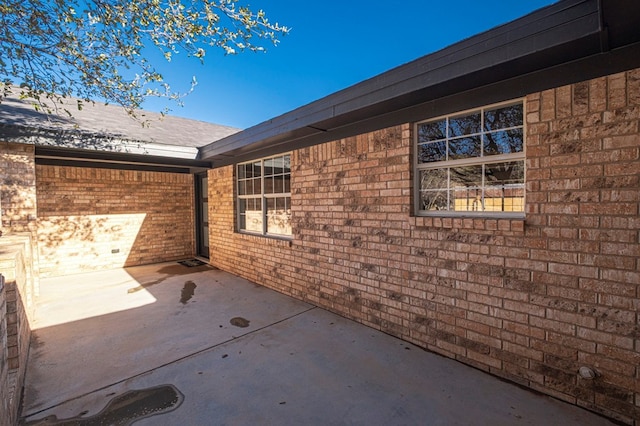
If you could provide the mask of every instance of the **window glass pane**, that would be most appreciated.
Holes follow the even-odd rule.
[[[418,145],[418,163],[425,163],[437,161],[446,161],[446,141],[440,141],[438,142],[434,142]]]
[[[203,222],[208,222],[208,202],[204,202],[203,204],[202,202],[202,216]]]
[[[514,129],[489,133],[485,133],[484,146],[484,155],[492,155],[522,152],[523,148],[523,131],[521,127],[517,129]]]
[[[285,192],[284,189],[284,181],[285,177],[282,175],[278,175],[273,177],[273,193],[281,193]]]
[[[264,175],[267,176],[273,176],[276,172],[277,174],[277,167],[275,166],[276,160],[277,159],[268,159],[270,160],[265,160],[264,165]]]
[[[449,160],[460,159],[465,158],[476,157],[480,157],[481,137],[482,136],[478,135],[477,136],[455,139],[449,141]]]
[[[513,162],[490,164],[485,165],[485,211],[514,212],[524,212],[524,161]]]
[[[238,226],[240,230],[253,232],[262,234],[269,233],[281,235],[291,235],[290,216],[290,198],[281,196],[291,191],[291,155],[282,155],[239,165],[237,167],[237,182],[238,195],[243,197],[238,199]]]
[[[482,211],[482,165],[470,166],[451,168],[450,173],[451,203],[454,211]]]
[[[448,192],[445,188],[440,190],[421,191],[421,210],[432,211],[445,211],[450,210]]]
[[[261,194],[261,179],[259,178],[255,178],[246,181],[246,191],[247,195],[257,195]]]
[[[291,172],[290,159],[290,155],[287,155],[283,157],[283,172],[285,173],[289,173]]]
[[[278,157],[274,159],[273,164],[274,169],[273,170],[273,174],[279,174],[283,173],[284,157]]]
[[[248,231],[263,233],[262,222],[262,215],[261,200],[259,199],[249,198],[251,199],[240,199],[240,229]]]
[[[246,201],[248,200],[243,199],[239,199],[238,202],[239,208],[238,206],[239,211],[238,224],[238,228],[243,230],[246,229],[246,214],[245,216],[246,208]]]
[[[278,197],[276,198],[267,199],[267,232],[271,234],[284,235],[291,235],[292,232],[291,227],[291,214],[289,206],[290,202],[290,197]]]
[[[265,177],[264,180],[264,188],[265,194],[270,194],[274,193],[274,178],[272,177]]]
[[[251,176],[254,177],[259,177],[262,175],[262,171],[261,162],[256,162],[252,164],[252,171],[253,171]]]
[[[511,162],[488,164],[485,167],[485,178],[486,184],[498,184],[502,185],[511,184],[524,184],[524,161]]]
[[[522,104],[518,104],[514,105],[508,106],[485,111],[485,118],[484,127],[486,131],[498,130],[512,127],[521,126],[523,125],[523,108]]]
[[[208,178],[204,178],[201,180],[202,184],[201,190],[202,190],[201,194],[204,199],[208,198]]]
[[[209,230],[208,226],[204,226],[206,227],[203,227],[203,231],[204,237],[202,242],[205,247],[209,247],[209,237],[208,232],[209,234]]]
[[[490,187],[485,188],[484,203],[485,211],[502,212],[524,212],[524,185],[518,187],[514,186],[504,187]]]
[[[275,198],[267,198],[266,200],[267,208],[268,212],[271,211],[275,210],[276,200]]]
[[[448,188],[448,171],[445,167],[440,169],[436,169],[424,170],[420,171],[420,189],[423,190],[444,189]]]
[[[283,181],[284,187],[284,192],[286,193],[290,193],[291,191],[291,178],[289,174],[288,174],[283,177],[284,183]]]
[[[449,137],[453,137],[473,134],[480,133],[481,129],[481,116],[480,112],[464,116],[452,118],[449,119]]]
[[[440,169],[424,170],[420,172],[420,184],[421,210],[449,210],[448,199],[449,199],[447,190],[448,186],[448,170],[445,168]]]
[[[422,123],[418,125],[418,142],[420,143],[430,141],[445,139],[446,137],[446,120],[444,119],[439,121],[427,123]]]
[[[451,116],[442,120],[416,124],[417,142],[418,188],[420,200],[419,210],[432,211],[444,210],[464,212],[524,212],[525,185],[524,176],[524,159],[523,103],[482,109],[463,115]],[[441,166],[436,169],[426,168],[433,165]],[[455,160],[455,167],[450,163]]]

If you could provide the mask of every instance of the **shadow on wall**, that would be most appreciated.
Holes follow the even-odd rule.
[[[34,156],[33,146],[10,144],[3,144],[0,154],[0,193],[2,213],[2,227],[5,233],[35,231],[34,225],[36,214]]]
[[[135,244],[145,221],[146,213],[133,213],[127,214],[71,216],[52,216],[38,220],[38,241],[40,252],[41,275],[45,276],[104,269],[110,269],[127,266],[129,257],[134,250]]]
[[[181,259],[194,255],[193,180],[192,175],[139,171],[37,165],[38,237],[40,253],[40,272],[42,276],[55,276]]]

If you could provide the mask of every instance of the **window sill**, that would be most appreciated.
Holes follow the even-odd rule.
[[[477,230],[488,231],[499,231],[520,233],[524,233],[525,221],[524,217],[499,218],[485,217],[453,217],[415,216],[409,217],[411,226],[420,227],[432,228]]]
[[[235,234],[239,236],[244,240],[249,241],[255,241],[261,244],[265,244],[273,246],[291,247],[292,243],[292,238],[290,237],[256,234],[245,232],[240,231]]]

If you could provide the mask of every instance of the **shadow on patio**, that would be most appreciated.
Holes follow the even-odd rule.
[[[612,423],[596,415],[545,396],[538,395],[323,310],[272,291],[206,265],[189,268],[173,262],[42,280],[27,372],[22,417],[27,424],[59,424],[62,419],[116,421],[114,412],[143,424],[164,425],[259,424],[521,424],[603,425]],[[175,390],[173,396],[160,395],[163,385]],[[131,401],[138,404],[138,411],[124,407]],[[162,397],[174,403],[160,407]],[[133,390],[157,392],[141,396]]]

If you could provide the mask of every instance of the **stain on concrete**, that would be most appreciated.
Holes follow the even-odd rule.
[[[127,293],[129,294],[134,293],[159,284],[170,278],[177,276],[212,270],[220,270],[217,268],[207,264],[194,267],[187,267],[177,263],[175,264],[167,265],[157,270],[154,274],[161,274],[164,275],[148,282],[145,282],[136,287],[128,289]],[[127,271],[135,279],[139,281],[143,277],[135,277],[135,268]]]
[[[54,415],[25,423],[26,426],[44,426],[48,425],[65,426],[93,426],[104,425],[127,426],[143,418],[170,412],[178,408],[184,400],[184,395],[172,385],[164,385],[156,387],[126,392],[114,398],[98,413],[93,416],[82,418],[84,411],[77,417],[65,419],[59,419]]]
[[[237,327],[245,328],[249,326],[250,322],[250,321],[244,318],[240,317],[235,317],[230,320],[230,324],[231,324]]]
[[[181,291],[181,294],[180,303],[185,304],[193,297],[195,293],[195,289],[197,286],[193,281],[189,280],[190,281],[186,281]]]

